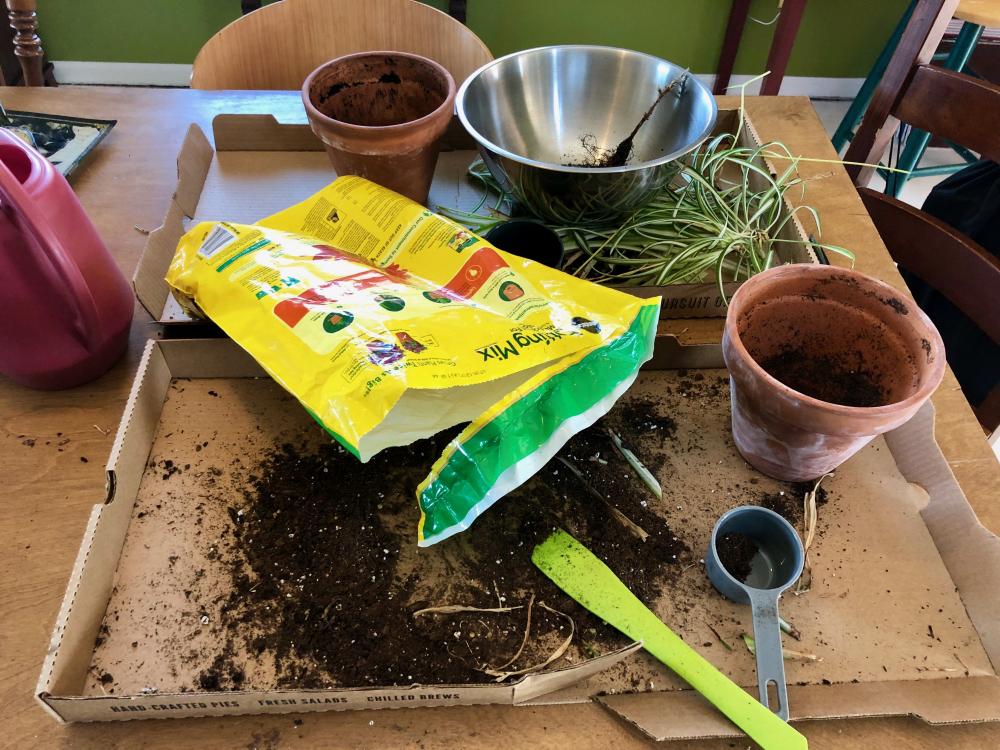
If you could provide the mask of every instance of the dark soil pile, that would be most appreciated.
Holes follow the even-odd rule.
[[[718,399],[727,399],[729,394],[730,381],[728,376],[707,376],[701,372],[681,369],[677,371],[681,379],[676,383],[675,390],[679,391],[679,395],[686,397],[694,398],[707,405]]]
[[[581,476],[556,459],[525,485],[478,519],[469,531],[420,552],[416,566],[399,564],[415,543],[415,489],[454,432],[398,449],[386,450],[364,465],[335,444],[307,452],[289,443],[266,456],[256,476],[250,476],[244,506],[229,508],[240,559],[232,565],[233,591],[222,613],[232,638],[244,638],[251,655],[274,654],[278,686],[316,688],[337,685],[448,684],[493,681],[484,670],[500,668],[517,653],[525,635],[528,601],[535,594],[528,644],[507,671],[540,663],[569,634],[569,620],[541,604],[572,617],[583,652],[592,655],[625,645],[626,639],[563,595],[529,562],[533,547],[558,526],[568,529],[598,555],[644,602],[654,602],[661,587],[692,556],[651,507],[657,500],[614,449],[606,429],[613,428],[638,456],[656,466],[653,455],[677,429],[670,419],[656,416],[654,404],[633,401],[575,437],[559,453]],[[201,688],[239,689],[243,673],[230,648],[198,677]],[[514,611],[414,615],[420,609],[444,605],[492,608],[522,605]],[[650,535],[644,543],[616,519],[597,493]],[[438,592],[418,572],[430,561],[447,569]]]
[[[720,561],[727,571],[735,578],[740,581],[745,582],[751,573],[753,557],[758,553],[758,547],[750,537],[738,532],[732,532],[724,535],[717,540],[716,547]]]
[[[787,485],[789,489],[776,492],[766,492],[761,494],[755,499],[754,503],[777,513],[782,516],[795,527],[800,529],[804,514],[804,496],[813,490],[814,482],[798,482]],[[828,492],[826,488],[821,486],[816,493],[816,503],[821,506],[828,501]]]
[[[856,407],[874,407],[886,404],[886,395],[883,389],[871,374],[859,369],[850,369],[834,359],[825,356],[809,357],[798,351],[787,351],[762,361],[760,366],[773,377],[798,392],[826,402]]]
[[[759,506],[772,510],[782,516],[794,526],[798,527],[804,517],[803,497],[804,493],[810,491],[813,486],[809,483],[800,483],[804,486],[801,492],[797,491],[793,493],[784,491],[765,493],[758,497],[755,502]],[[820,492],[826,492],[821,488]]]

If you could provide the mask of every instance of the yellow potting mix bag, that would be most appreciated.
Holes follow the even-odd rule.
[[[301,203],[252,225],[208,221],[197,225],[182,237],[166,278],[182,304],[209,317],[300,402],[327,431],[363,462],[385,447],[405,445],[456,424],[470,423],[448,447],[417,491],[421,512],[419,544],[430,545],[464,529],[484,510],[532,476],[576,433],[603,416],[632,383],[641,364],[651,357],[660,299],[642,300],[498,250],[455,223],[361,177],[345,176]]]

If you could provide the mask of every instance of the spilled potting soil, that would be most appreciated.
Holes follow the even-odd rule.
[[[576,436],[559,455],[578,469],[582,479],[556,460],[461,536],[419,553],[416,557],[445,559],[445,574],[436,585],[427,586],[428,565],[400,565],[400,557],[412,543],[412,529],[394,521],[411,506],[415,488],[451,434],[383,452],[364,465],[335,444],[315,449],[287,444],[269,453],[251,478],[241,507],[228,509],[236,526],[231,594],[221,608],[229,631],[248,634],[251,654],[274,654],[279,687],[482,682],[542,662],[569,631],[567,623],[586,624],[588,648],[598,654],[628,643],[551,586],[529,561],[533,547],[560,525],[587,542],[641,599],[653,603],[670,574],[690,559],[689,550],[648,506],[653,496],[630,476],[628,464],[615,453],[602,422]],[[633,440],[644,426],[661,442],[669,437],[672,423],[651,416],[650,404],[631,404]],[[597,491],[650,535],[641,544],[587,488]],[[242,674],[238,665],[225,658],[207,672],[211,684],[218,678],[221,687],[239,687],[225,675]],[[423,610],[456,605],[471,608],[466,612],[414,614]],[[531,631],[525,639],[529,603],[531,607]],[[621,418],[608,421],[622,431]]]
[[[268,381],[173,381],[138,501],[91,671],[90,689],[98,693],[478,683],[514,678],[561,652],[549,668],[565,667],[627,645],[630,641],[567,598],[529,562],[533,546],[557,526],[567,529],[600,557],[657,615],[711,658],[752,670],[752,659],[725,650],[712,629],[731,644],[746,627],[709,584],[701,562],[715,518],[732,506],[757,503],[776,510],[801,527],[803,488],[757,476],[733,450],[728,425],[728,381],[724,373],[682,371],[642,378],[604,420],[577,435],[535,478],[480,517],[470,530],[425,550],[415,546],[415,490],[449,435],[386,451],[364,465],[325,439],[289,397]],[[668,678],[647,656],[616,666],[601,679],[621,689],[646,689]],[[614,447],[608,428],[657,476],[664,496],[659,500]]]

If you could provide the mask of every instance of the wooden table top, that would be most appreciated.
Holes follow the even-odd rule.
[[[644,747],[650,743],[598,706],[450,708],[131,722],[60,726],[32,698],[38,673],[91,506],[104,498],[104,467],[145,339],[158,333],[148,315],[138,306],[127,355],[111,372],[90,385],[63,392],[31,392],[0,377],[0,709],[3,716],[0,748],[357,747],[493,747],[513,744],[536,748]],[[157,227],[176,182],[175,157],[189,122],[196,122],[209,134],[214,114],[272,112],[282,121],[305,121],[297,92],[211,92],[174,89],[63,87],[56,89],[0,88],[0,100],[6,108],[119,120],[117,126],[76,175],[73,186],[126,275],[131,275],[146,237],[139,230]],[[950,372],[933,400],[937,408],[937,438],[973,507],[987,527],[1000,531],[1000,468]],[[833,163],[802,163],[801,172],[810,179],[808,201],[821,212],[825,241],[853,248],[858,256],[857,268],[899,287],[903,284],[842,167]],[[897,747],[969,749],[1000,746],[1000,725],[931,727],[910,718],[800,723],[815,748]],[[764,140],[781,139],[795,154],[828,159],[837,157],[807,98],[748,98],[747,109]],[[692,340],[719,339],[720,321],[673,321],[666,326]],[[671,743],[676,750],[745,747],[744,741],[717,740]],[[723,97],[720,105],[736,107],[736,98]]]

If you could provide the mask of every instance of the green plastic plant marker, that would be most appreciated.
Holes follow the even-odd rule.
[[[634,640],[641,640],[645,649],[676,673],[722,712],[765,750],[805,750],[809,747],[805,737],[720,672],[672,631],[631,592],[603,562],[567,532],[558,530],[534,549],[532,562],[560,588],[584,607]]]

